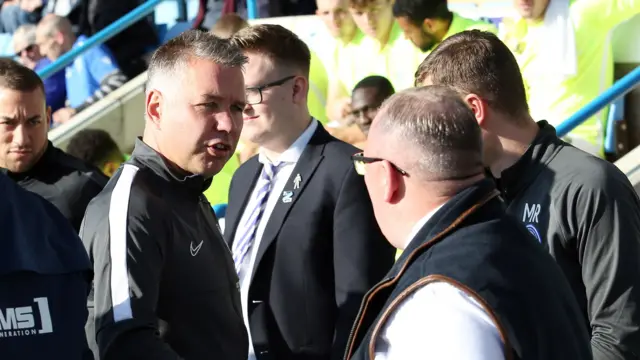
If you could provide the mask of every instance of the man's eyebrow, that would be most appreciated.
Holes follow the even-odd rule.
[[[201,96],[201,101],[204,102],[213,102],[211,101],[221,102],[225,100],[225,98],[221,96],[212,94],[204,94],[202,95]],[[240,99],[236,99],[231,101],[236,105],[243,107],[247,104],[244,98]]]
[[[7,121],[18,121],[18,119],[14,117],[4,115],[0,115],[0,120]],[[39,115],[34,115],[28,118],[27,117],[27,121],[37,120],[41,118],[43,116]]]
[[[212,94],[202,94],[200,97],[202,101],[206,102],[211,101],[220,101],[224,100],[224,98],[220,96]]]
[[[357,106],[352,106],[352,110],[354,111],[358,111],[363,110],[367,108],[371,108],[375,107],[374,105],[366,104],[362,104],[362,105],[355,107]]]

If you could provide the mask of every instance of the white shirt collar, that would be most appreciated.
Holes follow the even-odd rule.
[[[410,234],[405,241],[405,245],[404,248],[406,249],[417,234],[424,226],[428,221],[444,204],[444,203],[432,210],[423,217],[414,225]]]
[[[279,163],[296,163],[316,130],[318,126],[318,121],[312,117],[312,121],[302,134],[295,140],[293,144],[276,159],[268,159],[262,150],[259,152],[258,161],[263,164],[270,163],[278,164]]]

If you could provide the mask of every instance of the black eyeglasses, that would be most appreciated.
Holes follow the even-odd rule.
[[[282,85],[286,82],[296,77],[295,74],[269,83],[254,87],[250,87],[245,89],[246,103],[248,105],[255,105],[260,104],[263,100],[263,93],[262,95],[263,90],[274,87]]]
[[[361,152],[351,156],[356,172],[360,175],[365,175],[365,165],[381,161],[388,161],[395,170],[404,176],[409,176],[409,174],[391,162],[385,159],[379,158],[367,157],[363,156],[363,152]]]
[[[15,56],[18,57],[20,57],[22,53],[26,51],[29,52],[33,51],[36,45],[34,44],[32,44],[27,46],[21,50],[17,52],[16,52]]]

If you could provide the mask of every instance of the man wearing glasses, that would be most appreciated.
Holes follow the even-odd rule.
[[[444,86],[431,86],[403,91],[393,96],[382,106],[373,122],[364,154],[353,155],[353,160],[358,172],[364,176],[378,222],[388,242],[405,251],[384,279],[366,295],[347,346],[345,360],[394,360],[417,359],[475,360],[534,359],[541,360],[592,359],[584,318],[560,268],[517,219],[505,215],[505,207],[492,179],[485,178],[482,160],[482,132],[471,111],[455,91]]]
[[[393,248],[385,241],[375,220],[363,179],[357,175],[349,159],[357,149],[330,136],[318,122],[310,116],[307,101],[310,54],[308,47],[293,33],[278,25],[258,25],[241,30],[231,39],[244,50],[249,60],[245,73],[247,107],[244,111],[243,137],[260,145],[259,154],[245,162],[236,172],[231,183],[226,219],[225,238],[231,248],[240,280],[242,308],[250,337],[249,360],[280,359],[328,360],[342,358],[345,343],[362,299],[367,290],[380,280],[393,263]]]

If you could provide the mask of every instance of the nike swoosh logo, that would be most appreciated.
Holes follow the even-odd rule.
[[[190,245],[190,251],[192,256],[196,256],[197,254],[200,250],[203,244],[203,241],[201,241],[195,248],[193,241],[192,241]]]

